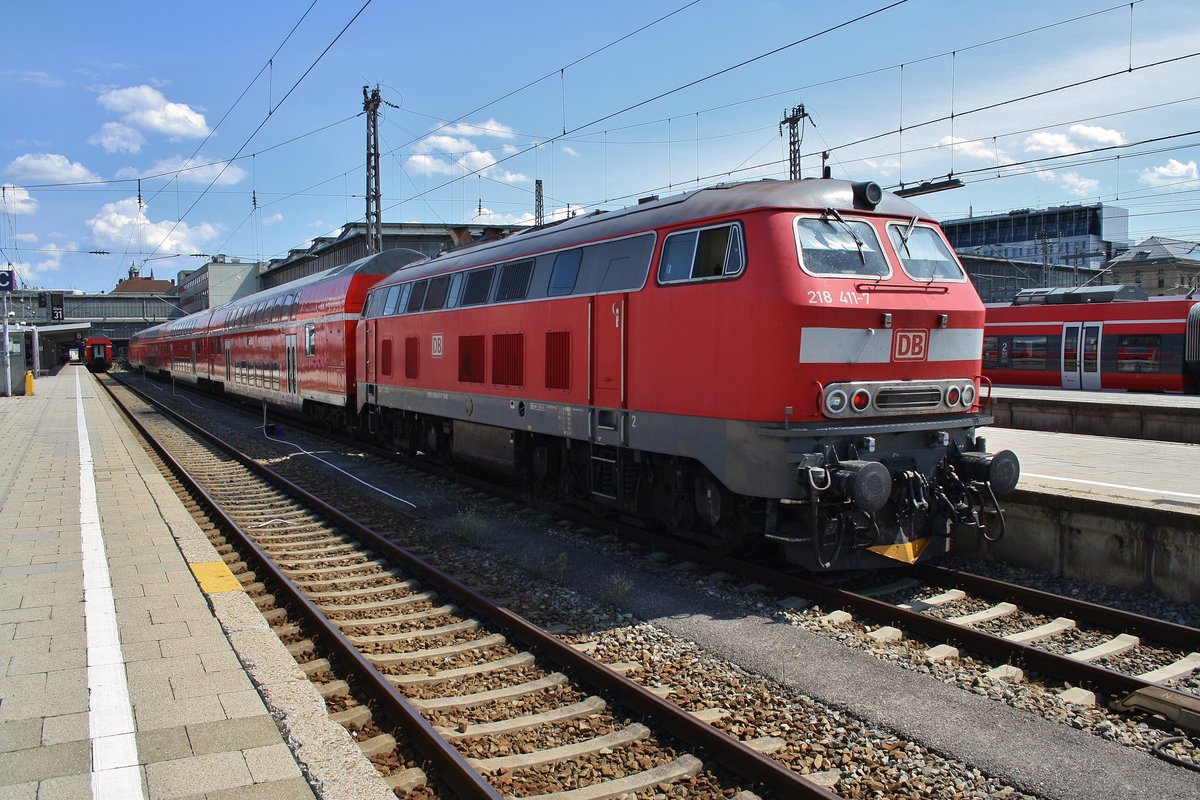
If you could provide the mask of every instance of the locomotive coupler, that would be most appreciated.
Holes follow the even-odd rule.
[[[962,475],[969,480],[987,484],[995,495],[1004,496],[1011,493],[1015,488],[1019,479],[1020,469],[1018,458],[1009,449],[994,453],[972,452],[960,452],[957,466]]]

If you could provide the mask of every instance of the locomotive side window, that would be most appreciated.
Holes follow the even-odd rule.
[[[504,265],[501,269],[501,273],[495,299],[496,303],[523,299],[527,296],[529,284],[535,261],[529,260]]]
[[[933,228],[922,226],[909,227],[905,225],[893,224],[888,227],[889,238],[906,274],[915,280],[928,281],[938,280],[963,281],[965,277],[959,265],[941,238]]]
[[[452,276],[449,292],[446,303],[446,308],[458,308],[464,282],[464,273],[458,272]]]
[[[491,289],[492,280],[495,270],[491,267],[468,272],[462,295],[461,306],[479,305],[486,302]]]
[[[745,265],[745,259],[740,226],[735,224],[720,226],[670,235],[664,244],[663,253],[660,263],[659,281],[665,283],[733,276],[740,274]]]
[[[407,311],[411,313],[413,312],[420,311],[423,304],[428,285],[428,281],[420,281],[413,284],[407,307]]]
[[[570,294],[574,289],[583,255],[583,250],[578,249],[561,252],[556,255],[550,278],[547,292],[547,296],[558,296]]]
[[[402,314],[406,312],[411,293],[412,287],[412,283],[406,283],[399,287],[400,291],[394,314]]]
[[[817,218],[796,218],[795,228],[802,269],[813,276],[849,277],[889,277],[891,272],[873,228],[865,222],[856,220],[846,221],[833,213]]]
[[[309,323],[305,325],[305,354],[308,356],[315,356],[315,351],[316,339],[315,324]]]
[[[387,291],[387,297],[385,301],[382,315],[387,316],[395,314],[398,306],[401,286],[397,285],[393,285]]]
[[[450,281],[449,276],[440,276],[430,280],[423,307],[427,311],[440,309],[444,307],[449,287]]]

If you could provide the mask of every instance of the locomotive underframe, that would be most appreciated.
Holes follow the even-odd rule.
[[[983,451],[974,429],[992,420],[981,415],[943,415],[905,423],[792,425],[743,422],[361,384],[358,395],[376,400],[360,406],[360,428],[396,447],[529,478],[541,486],[627,514],[656,521],[678,533],[722,549],[741,551],[769,540],[778,542],[789,561],[813,569],[874,567],[946,553],[954,526],[965,521],[982,522],[979,482],[960,477],[960,454]],[[872,500],[862,500],[859,473],[879,480],[879,464],[891,478]]]

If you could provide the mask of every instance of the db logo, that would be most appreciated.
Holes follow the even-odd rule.
[[[894,335],[892,357],[892,361],[923,361],[927,359],[929,331],[925,330],[897,330]]]
[[[443,358],[444,348],[443,334],[437,333],[431,335],[431,356],[434,358]]]

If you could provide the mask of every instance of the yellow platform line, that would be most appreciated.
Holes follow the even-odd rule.
[[[222,560],[213,562],[204,562],[189,564],[190,568],[201,588],[207,594],[212,594],[242,590],[241,584]]]

